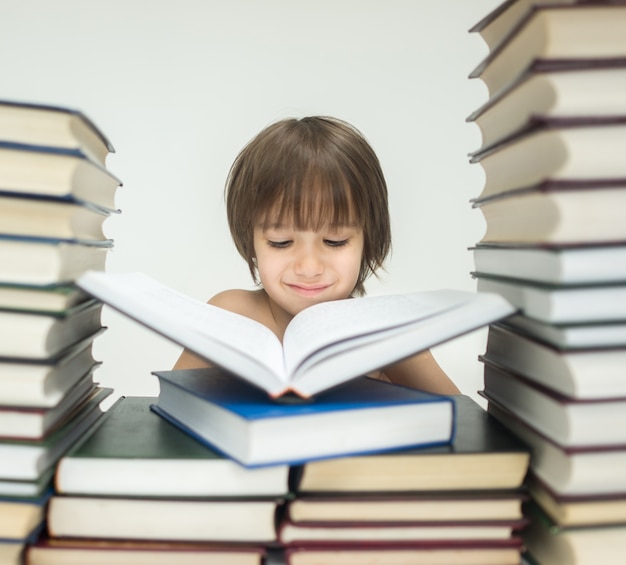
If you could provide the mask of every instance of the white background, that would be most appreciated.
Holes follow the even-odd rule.
[[[224,288],[252,287],[247,268],[231,244],[225,220],[223,185],[229,166],[241,147],[264,126],[282,117],[320,114],[337,116],[352,123],[363,132],[379,155],[389,186],[394,241],[392,257],[382,278],[368,283],[369,294],[440,288],[473,290],[471,246],[481,238],[484,227],[480,212],[471,208],[468,200],[480,192],[483,178],[479,166],[468,164],[467,154],[481,143],[477,126],[464,122],[467,115],[486,100],[486,87],[466,77],[488,52],[482,39],[468,30],[499,3],[494,0],[179,0],[175,2],[139,0],[86,1],[82,0],[1,0],[0,5],[0,97],[68,106],[83,110],[113,142],[117,152],[109,157],[106,165],[124,182],[117,201],[123,213],[106,222],[107,235],[116,241],[106,268],[111,271],[141,270],[202,301]],[[96,341],[95,350],[103,365],[95,375],[103,385],[115,387],[117,394],[156,395],[159,387],[151,371],[171,368],[181,349],[106,308],[103,315],[108,331]],[[482,368],[476,357],[483,352],[485,329],[433,349],[441,365],[465,393],[473,396],[482,386]]]

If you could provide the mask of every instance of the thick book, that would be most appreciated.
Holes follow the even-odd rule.
[[[149,541],[129,540],[79,539],[57,538],[42,536],[40,539],[26,547],[24,554],[24,565],[67,565],[71,563],[83,565],[110,565],[114,563],[128,565],[164,565],[168,564],[187,565],[264,565],[266,550],[263,545],[186,542]]]
[[[80,275],[87,270],[104,270],[106,263],[107,254],[112,245],[109,241],[101,242],[80,243],[74,240],[9,236],[0,234],[0,262],[3,266],[2,277],[2,283],[41,285],[61,283],[71,283]]]
[[[499,42],[470,74],[470,78],[480,78],[492,95],[508,85],[537,61],[557,61],[563,64],[584,60],[591,61],[623,57],[626,53],[626,36],[622,33],[626,22],[626,5],[618,2],[589,2],[570,5],[535,4]],[[584,43],[579,37],[584,34]]]
[[[50,434],[54,429],[60,426],[75,414],[90,396],[97,393],[91,372],[84,375],[64,396],[57,405],[49,408],[29,407],[22,407],[11,405],[7,405],[3,398],[0,407],[0,440],[7,439],[28,439],[39,440]]]
[[[0,540],[29,540],[34,532],[39,529],[45,519],[46,505],[53,491],[47,491],[40,496],[29,498],[25,497],[21,498],[0,497]]]
[[[71,389],[85,376],[93,372],[101,363],[95,360],[93,354],[93,337],[82,341],[75,345],[50,358],[42,360],[0,358],[0,396],[3,404],[19,407],[27,407],[50,408],[56,406]]]
[[[418,564],[475,565],[495,564],[502,565],[519,565],[522,548],[521,538],[514,537],[506,540],[492,540],[488,541],[476,540],[462,541],[453,543],[447,540],[434,542],[428,541],[400,545],[392,543],[382,546],[372,546],[366,543],[350,546],[334,544],[326,546],[316,546],[304,545],[287,547],[285,551],[286,565],[381,565],[408,565]]]
[[[626,448],[626,397],[589,400],[580,400],[568,398],[530,380],[487,362],[484,371],[484,394],[486,398],[497,403],[513,413],[523,421],[563,447],[617,447]]]
[[[362,493],[325,495],[321,494],[309,495],[300,494],[286,503],[285,517],[292,522],[356,522],[360,521],[373,522],[453,522],[470,521],[519,520],[523,517],[522,504],[528,499],[524,489],[507,489],[495,491],[477,490],[468,491],[430,492],[405,492],[393,494]]]
[[[469,116],[466,121],[478,125],[482,138],[480,148],[473,153],[479,153],[505,141],[509,138],[551,123],[558,124],[560,120],[574,121],[610,121],[626,114],[626,101],[621,94],[626,86],[626,58],[621,60],[602,61],[592,66],[575,69],[567,68],[529,72],[524,74],[507,88],[499,92]]]
[[[586,349],[622,347],[626,347],[626,321],[616,321],[604,323],[599,322],[589,323],[550,324],[518,314],[497,323],[499,325],[550,345],[559,349]]]
[[[396,493],[444,491],[464,491],[516,489],[521,486],[529,465],[530,451],[527,445],[491,416],[471,397],[463,395],[453,396],[456,408],[456,431],[453,443],[446,445],[373,455],[346,457],[322,461],[312,461],[294,470],[293,489],[299,493],[373,493],[377,492]]]
[[[626,550],[626,524],[589,527],[564,527],[556,525],[550,518],[535,505],[531,505],[528,511],[531,524],[523,536],[524,542],[530,555],[541,565],[562,565],[566,563],[601,563],[605,565],[620,565],[623,561],[623,557]]]
[[[621,494],[597,495],[560,495],[556,493],[535,476],[530,475],[527,482],[530,495],[532,499],[550,518],[557,526],[576,526],[587,527],[591,526],[626,523],[626,493]]]
[[[46,147],[20,147],[0,142],[0,192],[7,196],[34,196],[54,198],[74,202],[85,202],[109,210],[117,210],[116,197],[121,181],[108,170],[82,155],[65,154]]]
[[[614,185],[623,187],[626,176],[626,167],[621,159],[618,147],[626,138],[626,116],[617,116],[610,119],[602,119],[594,117],[584,120],[573,118],[540,122],[535,127],[508,138],[503,142],[471,154],[471,163],[478,163],[484,172],[483,188],[474,201],[481,202],[531,187],[551,185],[563,187]],[[626,3],[623,8],[626,14]]]
[[[103,329],[101,319],[102,303],[94,299],[77,305],[59,313],[37,312],[0,311],[0,357],[18,359],[37,359],[41,360],[49,358],[72,346]]]
[[[626,204],[626,180],[620,180],[615,187],[609,184],[594,186],[585,183],[580,186],[537,186],[517,191],[513,191],[502,197],[487,199],[474,204],[485,219],[486,229],[479,243],[485,244],[534,244],[567,245],[616,243],[626,241],[626,228],[619,213]]]
[[[488,404],[488,413],[496,418],[531,449],[533,454],[529,470],[554,492],[560,495],[586,495],[590,496],[607,495],[616,495],[623,496],[626,492],[626,448],[601,447],[587,448],[563,448],[504,408],[491,400]]]
[[[51,490],[53,486],[52,481],[55,469],[56,468],[52,467],[34,479],[30,480],[16,480],[0,478],[0,497],[25,498],[36,498],[42,496],[47,490]]]
[[[481,292],[491,292],[500,294],[527,316],[551,324],[623,322],[626,318],[626,283],[582,285],[563,285],[538,283],[516,279],[487,276],[476,273],[477,287]]]
[[[26,545],[25,541],[5,540],[0,540],[0,558],[1,562],[10,565],[22,565],[22,560],[24,549]]]
[[[275,466],[258,469],[247,469],[197,441],[150,410],[150,405],[157,401],[157,397],[120,397],[106,412],[99,425],[58,462],[55,480],[56,493],[110,496],[143,496],[147,497],[272,496],[285,495],[288,491],[288,466]]]
[[[292,391],[303,397],[307,397],[358,376],[380,368],[511,314],[516,310],[497,294],[444,290],[340,300],[313,305],[296,315],[287,327],[282,343],[269,328],[249,318],[194,299],[174,290],[141,273],[88,272],[77,280],[78,286],[122,313],[192,351],[199,356],[236,374],[276,396]]]
[[[626,361],[626,347],[610,348],[560,350],[499,325],[491,325],[488,330],[486,350],[481,359],[501,367],[506,370],[520,375],[540,385],[569,398],[588,399],[626,398],[626,383],[623,377],[623,371]]]
[[[27,236],[74,239],[78,241],[106,241],[105,224],[111,213],[110,211],[83,203],[51,200],[51,199],[5,196],[0,193],[0,233]]]
[[[22,101],[0,100],[0,141],[20,145],[56,148],[61,153],[85,155],[104,167],[108,154],[115,152],[113,145],[100,129],[80,110],[62,106],[40,104]]]
[[[152,409],[189,433],[246,466],[304,463],[309,460],[412,447],[449,443],[454,433],[454,403],[450,397],[433,394],[367,377],[358,377],[307,399],[286,396],[281,400],[272,399],[262,390],[216,367],[212,368],[154,372],[159,380],[160,394]]]
[[[269,543],[276,540],[275,514],[282,499],[242,499],[232,500],[204,498],[195,499],[118,497],[99,497],[64,495],[55,495],[50,499],[47,516],[48,532],[52,538],[98,538],[118,540],[135,540],[262,543]]]
[[[594,245],[564,246],[505,244],[480,245],[470,248],[473,258],[476,276],[485,275],[540,282],[549,284],[562,285],[620,283],[626,280],[626,242],[613,245]]]
[[[278,524],[278,541],[286,546],[291,545],[306,545],[310,546],[335,544],[350,545],[366,545],[370,546],[394,544],[401,545],[411,545],[418,541],[440,542],[446,540],[452,543],[472,540],[479,541],[508,540],[518,531],[526,526],[524,518],[516,521],[492,521],[442,522],[365,522],[357,521],[352,523],[340,522],[315,522],[307,523],[284,520]]]
[[[58,313],[65,311],[89,299],[87,295],[75,286],[68,284],[37,285],[10,283],[0,283],[0,310]]]
[[[0,479],[20,481],[36,481],[53,467],[57,462],[90,428],[104,414],[100,408],[101,401],[112,393],[112,389],[101,387],[99,393],[88,400],[74,417],[70,419],[62,426],[41,440],[3,440],[0,444]]]
[[[469,33],[476,33],[480,35],[491,51],[516,28],[528,15],[535,5],[539,3],[537,0],[503,0],[469,29]],[[544,0],[541,4],[574,4],[582,0]]]

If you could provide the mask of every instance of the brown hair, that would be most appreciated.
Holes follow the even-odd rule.
[[[269,220],[269,213],[278,215],[271,220],[279,221],[287,217],[299,229],[318,229],[325,225],[333,226],[355,224],[364,231],[364,249],[360,272],[353,292],[357,295],[364,294],[364,281],[382,265],[391,248],[391,235],[386,183],[377,156],[362,134],[350,124],[334,118],[314,116],[298,119],[294,118],[282,120],[267,127],[246,145],[236,158],[229,172],[225,190],[228,221],[232,237],[238,251],[247,262],[253,279],[258,281],[254,258],[253,235],[255,225]]]

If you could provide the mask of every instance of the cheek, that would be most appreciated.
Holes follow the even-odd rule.
[[[351,253],[349,257],[344,257],[341,263],[344,274],[355,279],[358,278],[361,266],[362,253],[357,252]]]

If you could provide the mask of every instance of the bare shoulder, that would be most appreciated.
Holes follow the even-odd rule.
[[[266,318],[267,302],[264,295],[259,291],[253,291],[234,289],[221,292],[217,294],[208,301],[208,303],[226,310],[249,317],[258,321],[262,321]],[[210,363],[187,350],[184,350],[175,364],[174,369],[190,369],[210,366]]]
[[[264,312],[267,307],[267,302],[263,291],[254,291],[239,289],[230,289],[219,293],[213,296],[208,302],[211,304],[232,312],[246,316],[253,319],[258,319],[264,316]]]

